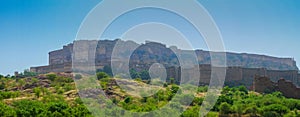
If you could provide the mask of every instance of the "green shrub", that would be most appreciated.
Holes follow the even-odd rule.
[[[6,117],[4,116],[9,117],[15,117],[16,115],[16,114],[15,110],[11,107],[1,102],[0,103],[0,116],[2,117]]]
[[[198,86],[197,92],[202,92],[200,93],[207,92],[208,88],[208,86],[200,86],[199,88]]]
[[[57,75],[55,74],[48,74],[46,75],[47,79],[48,79],[52,81],[54,81],[57,77]]]
[[[104,72],[99,72],[95,75],[97,75],[97,79],[99,80],[105,78],[109,78],[109,75]]]
[[[221,114],[230,114],[231,112],[231,105],[225,102],[221,103],[221,104],[219,108]]]

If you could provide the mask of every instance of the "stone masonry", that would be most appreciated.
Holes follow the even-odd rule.
[[[90,41],[86,40],[76,41],[63,47],[62,49],[49,52],[49,65],[45,66],[35,67],[31,67],[30,70],[37,73],[42,74],[52,72],[59,72],[72,73],[72,58],[73,48],[74,44],[81,44],[80,48],[76,48],[82,50],[86,49],[88,51],[83,51],[83,54],[89,55],[94,54],[95,58],[95,69],[101,69],[105,66],[110,66],[112,61],[119,61],[124,60],[121,58],[112,60],[111,56],[114,49],[114,45],[118,42],[126,43],[123,45],[132,46],[140,46],[133,53],[130,59],[129,64],[129,68],[137,69],[137,71],[148,70],[150,66],[154,63],[159,63],[165,66],[167,73],[167,78],[175,78],[178,82],[181,78],[181,69],[179,61],[176,56],[176,54],[183,55],[187,55],[194,52],[196,55],[199,62],[196,64],[191,63],[190,70],[200,69],[200,84],[209,84],[211,74],[210,57],[209,51],[197,50],[193,51],[189,50],[182,50],[172,47],[176,49],[170,49],[165,45],[160,43],[154,42],[147,42],[144,44],[138,44],[132,41],[123,41],[119,39],[114,40],[104,40],[98,41],[92,40]],[[296,63],[292,58],[279,58],[262,55],[248,54],[226,53],[227,59],[227,65],[226,80],[225,85],[238,85],[242,84],[247,86],[249,88],[251,87],[255,76],[265,76],[270,78],[273,82],[280,80],[282,77],[286,80],[293,81],[291,82],[299,86],[300,77]],[[88,52],[92,49],[89,44],[93,43],[98,44],[95,50],[97,54]]]

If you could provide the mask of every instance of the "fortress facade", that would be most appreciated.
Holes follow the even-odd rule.
[[[94,54],[95,58],[95,69],[102,69],[106,66],[110,66],[112,61],[122,60],[122,57],[117,60],[112,60],[111,58],[114,47],[117,42],[120,42],[127,46],[134,46],[138,47],[133,53],[130,57],[129,68],[135,69],[138,71],[144,70],[148,70],[153,63],[159,63],[165,66],[167,73],[168,78],[175,78],[178,82],[181,77],[181,69],[179,61],[175,54],[186,55],[190,53],[195,53],[198,60],[197,65],[193,64],[189,69],[193,72],[193,69],[200,69],[200,84],[208,84],[210,81],[211,71],[210,60],[210,52],[201,50],[184,50],[178,49],[174,46],[170,47],[160,43],[154,42],[147,42],[144,44],[138,44],[132,41],[123,41],[118,39],[116,40],[109,40],[91,41],[87,40],[75,41],[72,43],[65,46],[61,49],[49,52],[49,65],[46,66],[32,67],[29,69],[32,71],[40,74],[52,72],[59,72],[72,73],[72,58],[73,54],[74,44],[78,44],[82,45],[81,49],[91,50],[90,45],[93,44],[97,44],[96,53],[87,53],[90,54]],[[241,53],[242,54],[234,53],[226,53],[227,61],[227,65],[226,80],[225,84],[230,85],[238,85],[242,84],[247,86],[250,89],[254,80],[255,76],[262,76],[269,77],[273,81],[277,81],[282,78],[291,81],[296,85],[300,85],[300,77],[296,63],[292,58],[280,58],[261,55]]]

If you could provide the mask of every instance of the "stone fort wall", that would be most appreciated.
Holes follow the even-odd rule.
[[[297,69],[293,70],[271,70],[264,68],[246,68],[241,65],[246,63],[235,61],[234,57],[248,58],[244,60],[255,60],[260,58],[278,63],[283,64],[287,63],[288,66],[292,66],[296,63],[291,59],[284,59],[264,56],[243,54],[239,55],[232,53],[228,53],[230,58],[233,58],[228,60],[230,64],[227,66],[235,65],[237,62],[240,67],[228,67],[226,74],[226,80],[225,84],[232,85],[238,85],[242,84],[247,86],[249,88],[253,85],[254,77],[257,76],[264,76],[269,77],[273,82],[277,81],[282,78],[293,82],[293,83],[298,85],[300,80],[300,76]],[[76,41],[63,47],[63,49],[58,50],[49,52],[49,66],[32,67],[29,69],[33,72],[40,73],[40,74],[52,72],[65,72],[69,73],[72,72],[72,62],[73,44],[81,44],[80,48],[74,48],[77,49],[86,49],[86,51],[81,51],[86,53],[81,53],[84,55],[95,54],[93,53],[88,53],[91,48],[89,48],[90,44],[98,44],[96,50],[97,54],[94,56],[98,59],[95,60],[96,69],[101,69],[105,66],[110,66],[111,60],[111,56],[114,46],[118,40],[110,40],[94,41],[96,40],[88,41]],[[210,82],[211,70],[211,66],[206,62],[200,63],[197,69],[200,69],[200,83],[204,84],[208,84]],[[166,71],[168,78],[175,78],[178,82],[181,78],[181,68],[175,66],[168,66]],[[156,52],[160,52],[160,50],[165,50],[161,52],[165,52],[169,49],[166,46],[159,43],[154,43],[148,42],[144,45],[147,49],[148,45],[159,50],[153,50]],[[200,62],[201,61],[208,59],[209,53],[203,51],[197,50],[196,53]],[[188,68],[191,70],[184,70],[191,73],[192,75],[196,68]],[[153,53],[158,55],[161,54],[169,54],[167,53]],[[137,44],[133,42],[129,42],[132,44]],[[135,62],[139,62],[139,60],[135,60]],[[164,61],[166,65],[168,61]],[[185,51],[183,50],[176,50],[179,51]],[[79,69],[85,69],[84,67]],[[87,59],[92,59],[91,57]],[[248,62],[248,64],[252,62]],[[75,57],[80,58],[81,57]]]
[[[286,80],[293,82],[295,85],[299,85],[300,77],[300,76],[297,71],[292,70],[288,71],[272,70],[268,70],[264,68],[252,68],[232,67],[228,67],[226,71],[225,84],[227,85],[231,85],[235,86],[240,85],[244,85],[248,87],[250,89],[253,84],[254,78],[257,76],[264,76],[270,78],[271,81],[275,82],[283,78]],[[211,77],[211,66],[207,64],[208,65],[199,65],[200,79],[200,84],[209,84]],[[171,68],[167,68],[168,73],[166,74],[171,74],[167,77],[171,77],[176,79],[177,81],[181,80],[181,68],[179,67],[169,67]]]

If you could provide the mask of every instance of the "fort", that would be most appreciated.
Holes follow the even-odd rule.
[[[132,41],[125,41],[118,39],[114,40],[102,40],[98,41],[92,40],[91,41],[87,40],[75,41],[72,43],[65,46],[61,49],[49,52],[49,65],[36,67],[31,67],[30,70],[40,74],[52,72],[59,72],[72,73],[72,56],[74,48],[74,44],[78,44],[83,45],[79,49],[88,51],[88,55],[94,54],[95,58],[95,69],[102,69],[106,66],[111,66],[111,61],[119,61],[124,60],[121,58],[112,60],[111,57],[116,43],[124,43],[123,45],[130,47],[137,47],[130,57],[129,67],[138,70],[136,71],[144,70],[148,70],[153,63],[160,63],[164,65],[166,69],[168,78],[174,78],[179,82],[181,75],[181,69],[177,54],[184,55],[194,52],[198,60],[198,64],[191,64],[190,70],[200,69],[200,84],[209,84],[211,75],[210,55],[210,51],[198,50],[193,51],[191,50],[185,50],[177,49],[177,47],[168,47],[163,44],[155,42],[147,42],[144,44],[138,44]],[[282,78],[293,83],[295,85],[300,85],[300,77],[296,63],[292,58],[280,58],[261,55],[241,53],[226,53],[227,61],[226,81],[225,82],[226,85],[239,85],[243,84],[249,88],[251,88],[253,84],[255,76],[262,76],[269,77],[274,83]],[[96,53],[89,52],[91,44],[97,44],[95,49]]]

